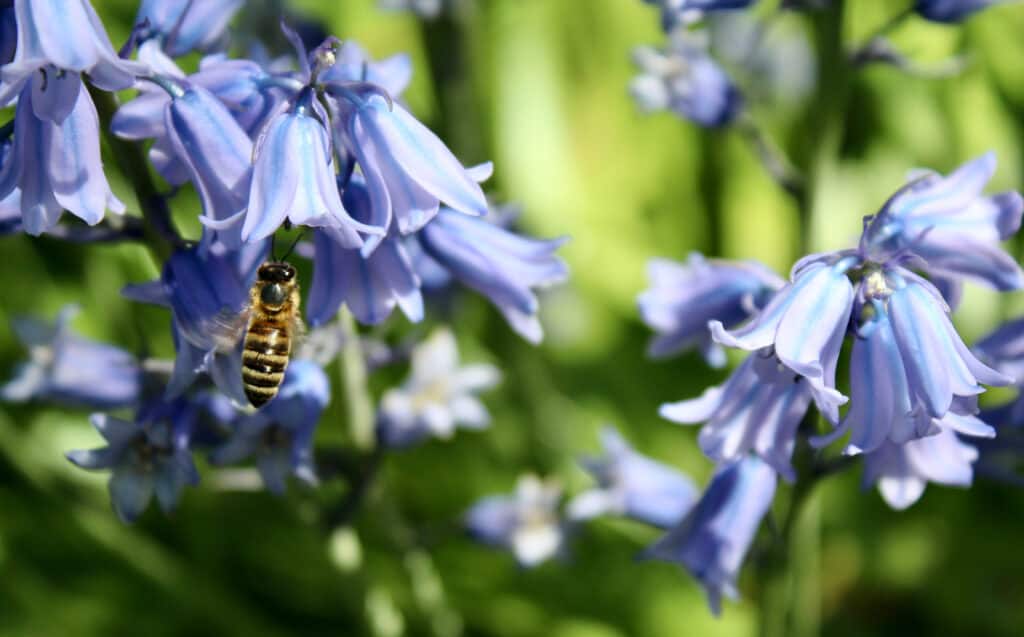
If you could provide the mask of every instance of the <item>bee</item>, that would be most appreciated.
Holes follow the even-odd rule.
[[[275,397],[282,382],[291,355],[293,340],[301,334],[303,327],[299,316],[300,294],[295,270],[289,263],[281,261],[267,261],[259,267],[256,280],[250,291],[250,299],[242,353],[242,380],[246,396],[253,406],[259,408]]]

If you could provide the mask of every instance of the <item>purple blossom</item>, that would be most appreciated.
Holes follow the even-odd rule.
[[[762,519],[770,507],[776,488],[776,476],[771,466],[752,456],[743,458],[719,468],[699,501],[688,515],[646,552],[649,557],[680,563],[699,580],[706,591],[711,611],[717,616],[721,611],[721,596],[737,599],[736,581],[745,556],[752,542]]]
[[[181,399],[166,402],[162,400],[144,404],[133,423],[104,414],[93,414],[90,421],[107,443],[106,447],[90,450],[78,450],[67,453],[67,458],[78,467],[90,470],[112,470],[108,485],[114,510],[123,522],[131,523],[145,510],[154,494],[162,510],[166,513],[173,511],[184,487],[198,485],[199,477],[189,450],[189,438],[197,416],[195,407]]]
[[[9,64],[13,59],[15,54],[17,42],[17,26],[15,10],[12,3],[0,5],[0,67]]]
[[[706,423],[699,434],[699,444],[704,454],[717,463],[728,462],[752,453],[760,457],[789,482],[797,480],[791,461],[798,427],[806,412],[813,395],[807,381],[782,365],[769,348],[749,356],[724,385],[707,389],[699,398],[661,405],[660,412],[662,417],[681,424]]]
[[[687,31],[673,34],[669,47],[660,50],[650,47],[638,47],[634,52],[634,60],[642,73],[630,83],[630,92],[643,111],[670,110],[702,127],[715,128],[726,126],[733,122],[742,110],[742,97],[733,82],[719,65],[708,55],[706,43]]]
[[[244,0],[143,0],[136,17],[136,25],[148,20],[148,30],[144,37],[157,38],[170,56],[177,57],[184,55],[193,50],[207,50],[217,46],[221,41],[229,21],[242,5]]]
[[[92,101],[77,75],[69,75],[66,84],[74,87],[74,92],[68,92],[71,107],[61,118],[51,112],[43,112],[49,117],[40,117],[40,84],[45,81],[37,74],[23,88],[15,114],[13,147],[0,164],[0,199],[6,199],[16,188],[20,193],[22,224],[26,233],[36,236],[51,229],[58,223],[63,211],[67,210],[92,226],[102,220],[107,209],[119,214],[124,211],[124,206],[112,193],[102,168],[98,117]]]
[[[15,0],[14,7],[17,24],[17,47],[13,60],[0,69],[0,105],[5,105],[20,92],[27,81],[41,70],[48,83],[36,85],[37,115],[42,116],[43,103],[50,103],[46,111],[55,112],[60,110],[59,102],[73,102],[78,89],[79,73],[88,73],[91,83],[104,90],[118,90],[128,88],[134,83],[136,75],[144,75],[147,71],[143,64],[120,59],[111,44],[95,11],[87,0]]]
[[[538,317],[539,303],[532,288],[544,288],[564,281],[568,275],[567,265],[553,253],[568,239],[537,240],[525,238],[490,223],[486,220],[469,217],[443,207],[437,217],[418,233],[417,237],[424,252],[462,283],[484,295],[498,308],[513,329],[531,343],[539,343],[544,336]]]
[[[465,526],[474,539],[485,544],[509,550],[522,567],[533,567],[562,552],[565,540],[565,527],[558,513],[558,505],[561,498],[561,488],[554,482],[546,482],[531,474],[520,477],[514,494],[485,497],[477,502],[465,515]]]
[[[602,429],[601,438],[605,453],[604,457],[583,459],[584,466],[597,482],[597,486],[575,496],[568,505],[568,517],[573,520],[584,520],[607,514],[622,515],[661,528],[667,528],[679,522],[697,500],[697,488],[689,477],[669,466],[651,459],[635,451],[615,429],[609,426]]]
[[[320,81],[327,83],[344,84],[366,82],[380,87],[393,99],[398,99],[407,87],[411,79],[412,71],[411,58],[406,54],[398,54],[379,61],[372,60],[364,49],[354,42],[346,40],[336,51],[334,64],[325,69],[319,76]]]
[[[30,318],[18,318],[13,321],[13,329],[18,338],[29,349],[29,361],[19,365],[12,380],[0,387],[0,398],[7,401],[20,402],[30,400],[52,401],[56,403],[102,409],[112,409],[135,405],[139,398],[142,381],[142,369],[135,357],[120,348],[82,338],[71,331],[70,322],[79,311],[76,306],[66,306],[52,325]]]
[[[313,435],[322,414],[330,399],[330,384],[323,370],[313,362],[306,360],[294,360],[288,367],[285,377],[276,397],[261,410],[251,414],[238,414],[233,420],[233,432],[230,438],[211,453],[210,462],[218,465],[236,463],[255,456],[258,469],[266,488],[277,495],[285,492],[287,475],[292,474],[306,483],[315,485],[317,481],[313,455]]]
[[[943,23],[958,23],[977,12],[1006,0],[917,0],[914,6],[914,10],[925,19]]]
[[[490,415],[474,393],[489,389],[498,384],[501,376],[499,370],[491,365],[483,363],[460,365],[457,346],[454,335],[448,329],[438,329],[413,350],[409,377],[401,386],[387,391],[381,399],[376,432],[381,444],[390,447],[406,447],[428,437],[450,438],[458,426],[479,430],[489,425]]]
[[[784,285],[784,281],[760,263],[707,260],[698,253],[692,253],[685,264],[663,259],[651,259],[647,266],[650,288],[639,294],[638,301],[641,317],[657,334],[648,347],[648,355],[659,358],[695,347],[701,351],[710,365],[721,368],[725,363],[724,352],[712,339],[707,327],[708,321],[716,319],[729,327],[735,327],[763,307],[774,292]]]
[[[866,227],[860,251],[879,263],[903,251],[909,251],[926,260],[928,272],[936,276],[956,279],[965,278],[976,280],[1002,291],[1024,288],[1024,273],[1013,257],[1002,250],[1000,243],[1017,232],[1021,223],[1024,201],[1016,191],[987,196],[981,192],[996,170],[996,158],[992,152],[964,164],[945,178],[930,171],[920,175],[896,193]]]

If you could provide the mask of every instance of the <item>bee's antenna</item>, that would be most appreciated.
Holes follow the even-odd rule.
[[[306,229],[302,229],[296,237],[287,251],[282,258],[281,261],[283,261],[287,259],[303,236]]]

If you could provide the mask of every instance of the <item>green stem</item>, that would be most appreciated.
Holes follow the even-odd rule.
[[[339,361],[341,381],[343,385],[351,437],[356,448],[365,451],[372,450],[375,446],[375,436],[373,402],[368,386],[368,375],[365,358],[356,324],[354,318],[347,308],[343,307],[339,313],[339,321],[344,341]]]
[[[182,247],[184,243],[174,226],[166,200],[158,190],[152,177],[144,149],[140,143],[120,138],[110,132],[110,122],[119,105],[115,95],[90,86],[89,91],[97,109],[101,128],[116,165],[133,188],[143,216],[143,236],[153,258],[160,268],[176,249]]]

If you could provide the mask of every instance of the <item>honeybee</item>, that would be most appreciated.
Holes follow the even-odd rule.
[[[256,280],[251,289],[247,324],[242,352],[242,380],[246,396],[253,406],[259,408],[275,397],[282,382],[289,361],[294,339],[301,334],[303,327],[299,316],[300,296],[295,269],[285,261],[267,261],[259,267]]]

